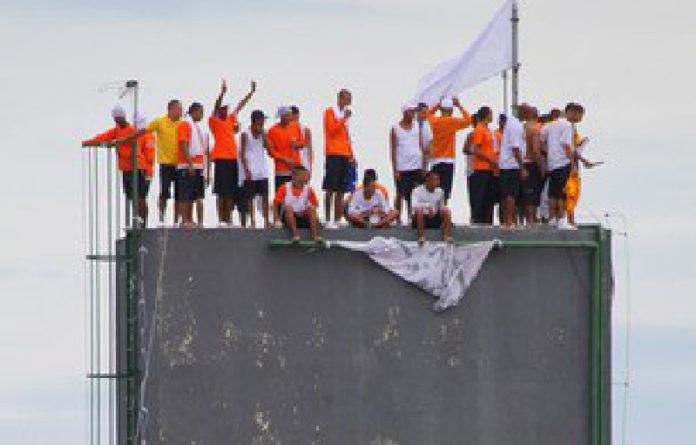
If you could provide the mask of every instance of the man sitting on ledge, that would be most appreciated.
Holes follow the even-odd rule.
[[[424,184],[417,187],[413,190],[411,199],[413,211],[412,226],[418,230],[418,241],[419,245],[423,245],[425,241],[424,229],[431,229],[440,228],[443,240],[447,242],[452,242],[451,231],[452,226],[451,219],[451,212],[449,208],[445,206],[445,198],[443,190],[440,187],[440,181],[439,174],[432,170],[426,173]]]
[[[384,228],[389,227],[394,220],[399,217],[399,212],[390,208],[389,204],[383,193],[377,190],[377,182],[373,175],[368,175],[366,172],[363,182],[363,187],[355,191],[351,197],[348,206],[346,218],[353,226],[363,228]]]
[[[279,221],[278,208],[280,208],[282,220],[291,232],[293,241],[298,241],[301,239],[297,228],[309,228],[311,233],[312,240],[319,241],[318,230],[319,225],[316,210],[318,203],[315,193],[311,186],[306,183],[307,171],[303,166],[297,165],[292,170],[292,177],[291,182],[282,184],[276,193],[274,200],[273,213],[274,211],[274,221]]]

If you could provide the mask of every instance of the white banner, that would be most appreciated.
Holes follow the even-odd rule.
[[[470,47],[460,56],[442,63],[420,80],[417,94],[414,98],[416,102],[425,102],[431,105],[437,103],[443,98],[456,96],[464,90],[474,85],[497,75],[513,66],[512,47],[512,10],[516,0],[508,0]]]
[[[415,242],[408,242],[393,238],[376,237],[368,242],[340,241],[329,242],[351,250],[364,252],[374,261],[405,280],[417,286],[437,298],[434,309],[440,311],[457,305],[476,276],[495,243],[494,241],[481,242],[463,246],[458,246],[446,243],[430,243],[420,246]]]

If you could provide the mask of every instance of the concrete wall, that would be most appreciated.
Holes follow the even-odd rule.
[[[514,249],[494,251],[460,305],[439,315],[431,311],[432,298],[379,267],[362,254],[336,249],[318,251],[268,249],[268,241],[285,233],[228,229],[190,231],[158,229],[143,232],[146,314],[145,345],[152,341],[144,401],[150,417],[143,430],[148,444],[286,444],[376,445],[527,444],[589,444],[589,344],[591,279],[590,252],[582,249]],[[594,231],[515,231],[463,228],[456,231],[456,239],[593,239]],[[325,233],[339,239],[369,239],[374,233],[350,230]],[[396,229],[382,234],[414,240],[414,233]]]

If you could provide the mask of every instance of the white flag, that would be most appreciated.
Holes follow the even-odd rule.
[[[461,299],[481,268],[485,260],[495,245],[494,241],[479,242],[464,246],[456,246],[445,243],[429,243],[424,246],[394,238],[375,237],[368,242],[342,241],[330,241],[342,247],[366,253],[372,260],[403,279],[417,286],[438,299],[433,306],[437,312],[456,305]]]
[[[516,0],[508,0],[470,47],[459,57],[443,62],[420,80],[417,94],[414,99],[418,102],[425,102],[432,105],[438,102],[443,98],[455,96],[467,88],[490,78],[513,66],[512,47],[512,13]]]

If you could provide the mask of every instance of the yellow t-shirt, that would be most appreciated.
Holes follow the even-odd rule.
[[[178,142],[177,129],[180,121],[171,121],[167,115],[154,119],[145,129],[149,132],[153,132],[157,134],[158,163],[166,165],[177,165],[178,161]]]

